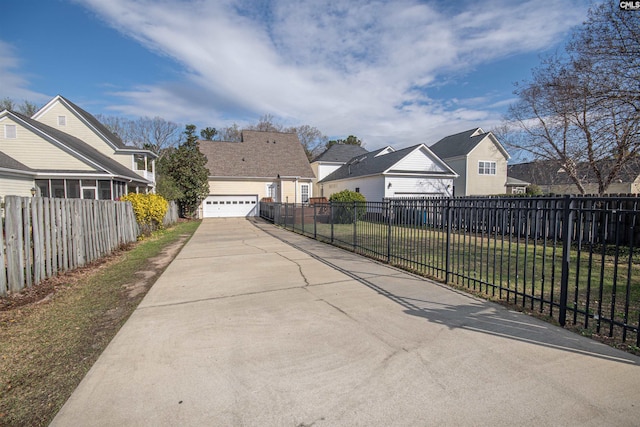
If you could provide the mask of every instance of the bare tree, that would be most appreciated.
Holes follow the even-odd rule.
[[[0,111],[4,110],[8,110],[15,111],[26,116],[31,117],[36,113],[39,108],[36,104],[26,100],[23,101],[22,104],[18,104],[10,98],[6,97],[0,100]]]
[[[613,8],[610,4],[603,4],[590,10],[588,19],[580,29],[576,31],[567,47],[567,56],[560,58],[549,58],[533,71],[532,80],[516,86],[515,93],[520,99],[509,108],[506,118],[509,131],[502,138],[508,146],[527,152],[534,158],[556,162],[572,180],[580,193],[584,193],[587,181],[596,181],[599,194],[603,194],[629,161],[640,154],[640,15]]]
[[[135,120],[114,116],[109,116],[97,115],[96,118],[114,133],[123,140],[125,144],[132,145],[150,150],[162,157],[167,149],[179,145],[183,136],[180,125],[157,116],[153,118],[147,117],[141,117]]]
[[[252,130],[270,132],[277,132],[296,133],[303,147],[308,158],[310,159],[321,151],[326,143],[327,138],[318,128],[308,125],[304,125],[288,127],[276,122],[273,115],[269,114],[262,115],[257,123],[246,127],[247,130]],[[221,129],[218,134],[220,140],[226,141],[237,142],[241,140],[241,131],[235,122],[232,126]]]
[[[327,137],[317,128],[309,125],[302,125],[288,129],[292,132],[296,133],[304,149],[308,159],[310,160],[314,157],[322,152],[327,141]]]
[[[261,116],[259,120],[255,125],[251,125],[246,128],[247,130],[251,130],[271,132],[286,132],[290,130],[284,128],[283,124],[274,123],[274,119],[273,115],[269,114],[264,114],[266,115]]]
[[[218,136],[219,140],[223,141],[234,142],[241,142],[241,131],[236,123],[233,123],[231,126],[225,127],[218,131]]]

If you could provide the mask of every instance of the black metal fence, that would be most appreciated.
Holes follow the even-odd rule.
[[[588,333],[611,337],[640,346],[640,256],[639,197],[539,197],[395,199],[378,202],[334,203],[308,205],[260,202],[260,216],[288,229],[362,254],[414,272],[471,289],[497,299],[550,316],[561,324],[576,327]]]

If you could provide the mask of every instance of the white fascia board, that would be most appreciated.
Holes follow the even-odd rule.
[[[381,173],[385,175],[391,174],[391,172],[395,166],[406,158],[406,157],[419,150],[426,150],[430,155],[432,160],[436,163],[440,165],[444,170],[453,175],[458,176],[456,172],[448,166],[444,160],[439,157],[434,153],[424,144],[419,144],[415,149],[410,152],[405,156],[399,160],[386,170]],[[424,172],[415,172],[418,174],[429,174]]]
[[[0,172],[1,172],[13,175],[17,175],[36,176],[37,172],[30,171],[26,171],[17,169],[6,168],[0,167]]]
[[[142,149],[138,149],[129,148],[125,149],[116,149],[115,152],[117,154],[121,153],[130,154],[146,154],[150,155],[155,158],[156,158],[160,157],[156,153],[150,150]]]

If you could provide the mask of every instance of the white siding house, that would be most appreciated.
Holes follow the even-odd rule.
[[[327,197],[334,193],[347,189],[363,194],[368,201],[380,201],[385,198],[424,197],[431,197],[450,196],[453,185],[453,179],[457,177],[456,173],[423,144],[395,151],[391,146],[375,151],[355,156],[332,173],[318,182],[322,192]]]

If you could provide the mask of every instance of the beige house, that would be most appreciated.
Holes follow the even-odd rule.
[[[435,154],[443,160],[459,175],[454,181],[454,196],[489,195],[506,193],[507,175],[507,162],[510,156],[494,135],[490,132],[485,132],[480,128],[476,128],[446,137],[429,147]]]
[[[199,149],[207,158],[207,167],[209,171],[209,196],[204,199],[200,208],[200,217],[237,217],[258,215],[258,202],[264,198],[270,198],[274,201],[292,203],[307,203],[313,195],[312,183],[315,177],[299,139],[295,133],[265,132],[244,130],[240,142],[212,141],[199,141]]]
[[[52,120],[43,110],[68,102],[61,97],[57,97],[35,115],[40,121],[8,110],[0,112],[0,197],[11,195],[25,196],[40,195],[46,197],[95,199],[115,199],[129,192],[145,192],[153,189],[154,180],[145,178],[147,172],[141,174],[132,163],[135,155],[141,155],[153,164],[154,153],[125,146],[119,141],[121,151],[132,150],[117,157],[112,147],[100,147],[99,139],[95,136],[92,144],[59,129],[66,123],[73,123],[78,118],[76,114],[89,115],[79,108],[75,111],[59,109],[55,113],[59,122],[57,128],[42,122]],[[81,135],[79,124],[73,131],[91,141],[91,134]],[[114,135],[109,133],[108,136],[115,139]]]

